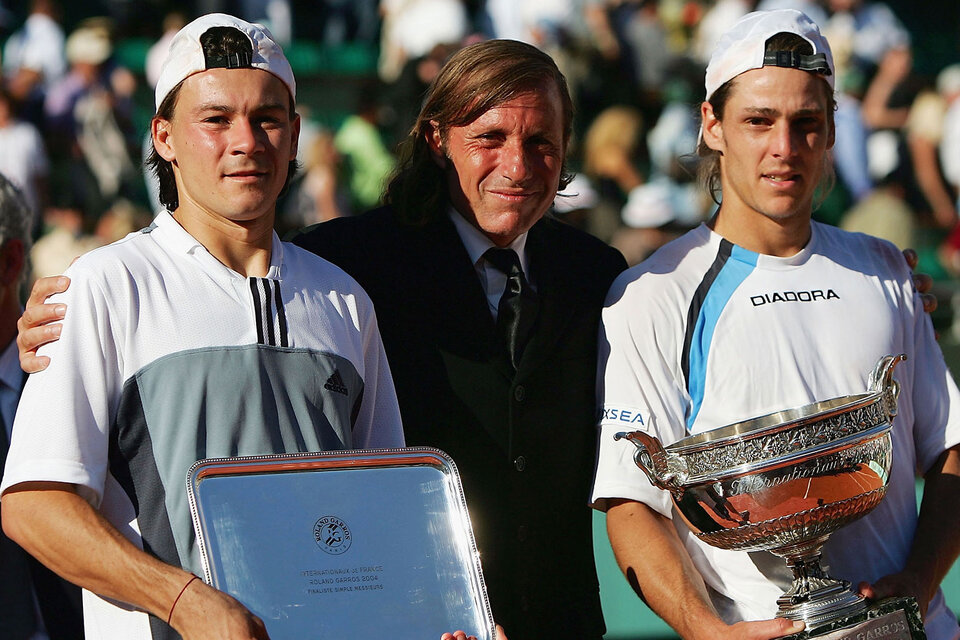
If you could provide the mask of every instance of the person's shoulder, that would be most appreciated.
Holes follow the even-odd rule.
[[[319,255],[348,243],[363,239],[374,240],[387,234],[390,229],[396,226],[396,217],[391,207],[383,206],[358,215],[335,218],[327,221],[309,226],[288,236],[287,241]]]
[[[713,235],[706,226],[702,225],[663,245],[642,262],[622,272],[615,280],[608,295],[608,305],[624,297],[646,297],[666,295],[679,296],[691,295],[717,259],[719,248],[719,237]]]
[[[119,268],[125,271],[131,271],[154,262],[153,258],[155,254],[149,235],[153,229],[152,225],[143,229],[129,233],[124,237],[109,244],[91,248],[77,258],[71,266],[70,271],[87,274],[103,274],[107,276],[115,273],[115,269]]]
[[[563,221],[551,216],[545,216],[529,231],[535,237],[539,234],[552,253],[585,269],[598,274],[608,275],[611,279],[628,267],[622,253],[601,240]]]
[[[864,268],[885,265],[889,268],[892,275],[902,275],[909,271],[907,264],[900,249],[890,241],[860,232],[844,230],[830,225],[814,222],[817,232],[821,236],[823,251],[830,254],[831,259],[841,261],[846,260],[855,262],[851,266],[855,267],[859,265]]]
[[[359,302],[360,307],[369,311],[373,309],[373,303],[368,293],[355,277],[330,260],[289,242],[283,242],[283,254],[284,270],[282,274],[283,287],[305,292],[305,298],[312,298],[315,292],[319,292],[325,297],[349,298]]]

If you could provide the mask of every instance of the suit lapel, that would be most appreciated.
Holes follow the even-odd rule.
[[[490,359],[493,354],[497,354],[495,325],[481,284],[464,246],[451,221],[444,216],[424,227],[413,231],[409,234],[412,255],[422,273],[427,274],[429,306],[437,316],[437,338],[440,348],[461,357],[480,362]],[[494,356],[495,368],[508,378],[513,375],[508,361]]]
[[[556,255],[557,247],[551,240],[550,230],[542,221],[533,226],[529,233],[526,246],[532,275],[535,279],[540,305],[536,327],[522,357],[518,372],[520,376],[537,368],[549,355],[560,338],[573,313],[577,311],[576,300],[580,297],[571,295],[571,284],[579,281],[567,260],[562,256]]]

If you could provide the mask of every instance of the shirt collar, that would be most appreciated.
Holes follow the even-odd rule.
[[[472,264],[477,265],[487,250],[497,246],[478,229],[471,224],[452,206],[449,210],[449,215],[470,257]],[[530,273],[527,264],[527,260],[525,252],[525,245],[528,232],[524,232],[515,239],[507,248],[513,249],[519,257],[521,268],[528,278]]]
[[[175,248],[185,253],[193,253],[200,251],[224,270],[241,278],[243,277],[227,267],[214,258],[199,241],[191,235],[175,220],[170,212],[162,209],[157,215],[153,222],[153,226],[163,234]],[[271,265],[265,277],[271,279],[280,279],[283,260],[283,246],[275,230],[272,235]]]

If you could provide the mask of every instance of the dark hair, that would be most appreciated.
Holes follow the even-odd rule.
[[[721,204],[721,195],[720,152],[710,148],[706,143],[701,132],[701,136],[697,147],[697,155],[700,159],[697,171],[699,181],[704,189],[709,193],[716,204]],[[813,55],[813,49],[810,43],[797,34],[783,32],[776,34],[765,42],[765,51],[793,51],[805,55]],[[722,121],[725,107],[737,80],[736,76],[719,87],[708,100],[717,119]],[[832,164],[828,162],[818,190],[822,198],[831,190],[835,180]],[[834,113],[836,109],[836,100],[828,85],[824,80],[823,87],[827,96],[827,113],[829,129],[834,130]]]
[[[205,58],[221,58],[237,54],[244,55],[249,59],[252,54],[252,46],[248,37],[234,27],[211,27],[199,37]],[[159,184],[159,200],[168,211],[175,211],[179,206],[179,197],[172,164],[161,157],[154,146],[150,151],[146,164],[157,177]],[[161,103],[154,118],[169,121],[173,120],[176,104],[183,84],[182,80],[170,90]],[[286,179],[280,195],[285,193],[298,167],[295,159],[289,163]],[[290,111],[291,119],[295,114],[295,104],[290,96]]]
[[[549,55],[530,45],[513,40],[489,40],[463,48],[452,56],[429,87],[423,106],[409,134],[400,146],[400,161],[388,185],[384,198],[385,202],[394,206],[400,216],[411,223],[422,223],[443,213],[448,197],[444,172],[434,161],[426,138],[433,130],[433,122],[437,123],[441,137],[445,139],[450,128],[469,124],[491,109],[526,93],[541,91],[552,83],[557,89],[562,102],[564,149],[568,143],[572,129],[573,107],[565,78]],[[572,179],[564,161],[557,190],[562,190]]]

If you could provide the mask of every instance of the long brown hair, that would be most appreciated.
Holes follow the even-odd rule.
[[[491,109],[525,93],[541,91],[552,83],[556,86],[562,101],[564,149],[568,143],[572,128],[573,107],[565,78],[549,56],[531,45],[511,40],[490,40],[465,47],[451,56],[429,88],[422,108],[409,134],[400,147],[400,161],[388,185],[384,198],[385,202],[392,205],[403,219],[411,223],[423,223],[442,214],[448,201],[446,182],[443,169],[434,161],[427,140],[436,122],[443,141],[451,127],[467,125]],[[562,190],[572,178],[564,163],[557,190]]]

